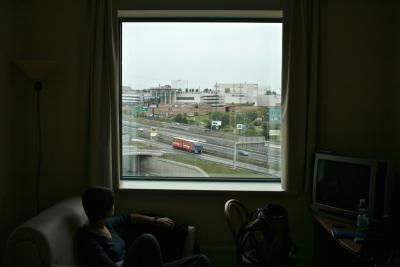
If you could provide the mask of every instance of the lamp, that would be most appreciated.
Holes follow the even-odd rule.
[[[42,140],[41,118],[40,107],[40,92],[43,85],[43,81],[54,68],[57,62],[50,60],[16,60],[15,63],[18,68],[29,78],[34,81],[33,86],[36,92],[37,106],[36,104],[37,110],[38,138],[38,152],[37,163],[36,186],[36,212],[39,213],[39,191],[41,171]]]
[[[54,69],[56,62],[51,60],[16,60],[15,63],[20,70],[25,73],[26,76],[34,81],[34,86],[35,90],[39,90],[41,89],[43,80],[47,77],[50,72]]]

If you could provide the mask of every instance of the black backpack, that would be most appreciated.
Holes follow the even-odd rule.
[[[295,262],[295,254],[297,250],[297,246],[291,240],[290,235],[287,210],[283,206],[276,204],[268,204],[263,208],[258,209],[250,213],[247,223],[243,225],[239,231],[238,238],[238,251],[243,259],[253,266],[262,267],[285,267],[294,266]]]

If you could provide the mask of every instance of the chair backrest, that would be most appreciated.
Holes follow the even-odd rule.
[[[224,210],[227,223],[230,229],[236,246],[238,245],[238,234],[240,229],[247,221],[249,214],[248,210],[247,209],[244,205],[244,204],[239,201],[235,199],[229,199],[225,204]]]

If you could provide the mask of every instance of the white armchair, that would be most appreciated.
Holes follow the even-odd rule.
[[[78,266],[78,262],[75,243],[76,231],[79,227],[86,223],[87,219],[82,206],[80,197],[74,197],[65,200],[49,208],[16,228],[10,236],[7,242],[4,252],[3,263],[3,267],[21,267],[26,266],[33,267]],[[195,240],[195,227],[189,225],[188,234],[185,241],[183,253],[185,256],[193,254],[193,248]]]

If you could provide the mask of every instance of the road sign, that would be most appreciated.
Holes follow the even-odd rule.
[[[221,126],[222,122],[219,120],[213,120],[211,125],[214,126]]]
[[[137,113],[147,112],[148,111],[148,107],[146,106],[134,106],[134,112]]]

